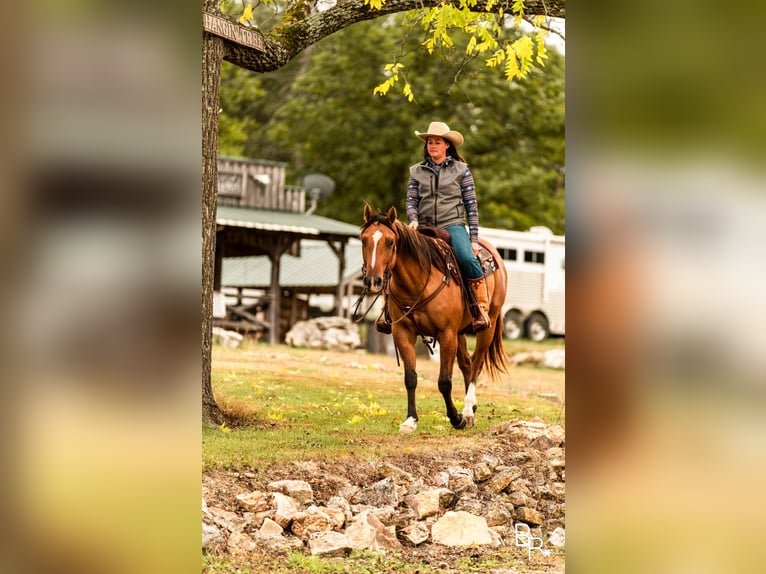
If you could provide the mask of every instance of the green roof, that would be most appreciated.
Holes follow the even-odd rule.
[[[328,218],[311,214],[283,211],[265,210],[241,207],[227,206],[218,206],[216,220],[219,225],[248,228],[272,231],[280,231],[306,235],[332,235],[354,237],[358,237],[360,227]]]

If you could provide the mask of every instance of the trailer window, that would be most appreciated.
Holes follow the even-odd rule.
[[[544,252],[534,251],[524,251],[524,261],[530,263],[535,263],[544,264],[545,260],[545,256]]]
[[[498,248],[498,252],[503,260],[513,261],[517,261],[517,250],[514,248]]]

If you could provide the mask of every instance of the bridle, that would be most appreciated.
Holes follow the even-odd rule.
[[[425,282],[415,301],[412,305],[405,305],[397,299],[390,287],[391,271],[390,262],[386,264],[383,274],[383,287],[376,294],[369,306],[363,314],[357,315],[361,303],[371,291],[365,286],[356,302],[352,314],[354,322],[361,322],[379,298],[381,294],[385,293],[387,299],[395,304],[404,314],[390,324],[398,324],[418,309],[423,307],[435,298],[450,282],[450,276],[457,268],[452,262],[453,257],[451,249],[438,243],[442,240],[435,239],[440,248],[439,250],[446,262],[446,271],[440,283],[434,291],[424,299],[423,298],[429,282],[430,277],[426,277]],[[361,269],[363,277],[367,275],[367,266],[363,260]],[[395,241],[393,249],[396,254],[397,245]]]

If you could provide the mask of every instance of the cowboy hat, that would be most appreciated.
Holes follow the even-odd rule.
[[[427,132],[422,133],[415,130],[415,135],[425,142],[429,136],[441,137],[451,142],[456,148],[461,146],[464,141],[462,134],[456,131],[450,129],[448,125],[442,122],[430,122]]]

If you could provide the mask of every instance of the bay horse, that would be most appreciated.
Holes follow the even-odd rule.
[[[470,328],[472,320],[469,306],[464,300],[462,285],[452,275],[436,241],[399,221],[395,207],[375,214],[369,204],[365,204],[364,219],[360,234],[363,256],[363,282],[366,290],[375,293],[385,292],[392,325],[393,341],[404,365],[404,382],[408,398],[407,417],[398,429],[402,434],[416,431],[418,418],[415,397],[417,382],[415,345],[418,335],[435,338],[440,348],[440,364],[438,388],[445,402],[447,415],[453,428],[460,429],[473,426],[476,408],[476,382],[484,367],[493,380],[508,369],[508,359],[503,344],[501,309],[506,296],[507,272],[494,246],[480,238],[478,243],[493,255],[497,268],[488,278],[491,327],[477,334],[473,356],[467,349],[465,330]],[[459,413],[452,399],[452,374],[456,358],[463,376],[465,387],[464,409]]]

